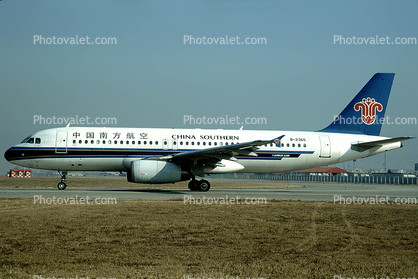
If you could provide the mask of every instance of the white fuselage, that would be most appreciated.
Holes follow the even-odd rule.
[[[44,130],[36,133],[31,136],[34,140],[16,145],[9,149],[7,155],[10,162],[24,167],[53,170],[78,171],[128,171],[133,160],[156,156],[158,157],[177,153],[247,142],[258,140],[270,140],[284,135],[279,144],[273,143],[261,146],[255,152],[258,156],[237,155],[235,160],[245,168],[238,170],[228,165],[212,170],[204,171],[208,173],[246,172],[266,173],[293,171],[343,162],[370,156],[383,152],[401,147],[401,142],[389,143],[378,146],[362,151],[352,148],[351,144],[355,143],[382,140],[388,138],[377,136],[371,136],[360,134],[281,131],[231,130],[183,129],[129,128],[69,127],[68,127]]]

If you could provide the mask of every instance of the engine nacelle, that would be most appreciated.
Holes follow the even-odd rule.
[[[188,174],[182,171],[180,166],[173,163],[163,161],[151,160],[137,160],[131,162],[131,169],[128,173],[128,182],[143,183],[155,184],[166,183],[172,183],[177,182],[188,179]]]

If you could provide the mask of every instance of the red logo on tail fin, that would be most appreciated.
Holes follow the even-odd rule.
[[[375,101],[375,99],[373,98],[368,97],[367,99],[363,98],[361,102],[356,103],[354,106],[354,110],[357,111],[361,110],[363,124],[364,122],[366,125],[370,125],[374,123],[376,118],[376,110],[380,112],[384,109],[381,103]]]

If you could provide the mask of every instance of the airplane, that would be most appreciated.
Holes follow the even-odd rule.
[[[190,180],[188,186],[191,191],[209,191],[210,182],[204,179],[204,175],[227,173],[274,173],[287,172],[334,164],[371,156],[402,147],[402,141],[414,138],[410,137],[389,138],[380,136],[386,108],[394,77],[394,73],[376,73],[336,118],[325,128],[316,132],[290,131],[233,130],[197,129],[124,128],[88,127],[63,127],[44,130],[35,133],[7,150],[4,155],[5,159],[14,164],[24,167],[59,171],[61,178],[56,188],[62,190],[66,189],[66,178],[69,171],[113,171],[126,172],[128,182],[153,184],[168,183]],[[197,181],[196,176],[203,178]]]

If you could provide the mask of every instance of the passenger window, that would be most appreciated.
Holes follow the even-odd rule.
[[[133,146],[135,143],[135,141],[132,141]]]
[[[155,145],[158,145],[158,141],[155,141]]]
[[[212,143],[210,142],[208,144],[210,147]]]
[[[306,147],[306,144],[304,144],[303,147]]]
[[[101,142],[104,144],[107,142],[104,140]]]
[[[200,144],[200,142],[197,142],[198,147]]]
[[[203,142],[203,146],[207,145],[206,144],[206,142]]]
[[[79,144],[82,144],[82,140],[79,140]]]
[[[85,140],[85,144],[88,144],[88,140]]]
[[[117,144],[117,141],[115,139],[114,144]]]
[[[141,143],[141,141],[138,141],[138,145],[142,144]]]
[[[111,144],[111,140],[108,140],[108,144]]]
[[[214,146],[217,146],[217,142],[214,142]]]
[[[184,143],[187,145],[189,145],[189,142],[187,141]]]
[[[126,141],[126,144],[129,144],[129,141]]]
[[[123,141],[121,139],[120,144],[123,144]]]
[[[295,144],[293,142],[292,147],[295,147]]]
[[[77,143],[76,142],[76,140],[73,140],[73,144]]]
[[[144,141],[143,144],[146,145],[147,143],[147,141]]]
[[[100,140],[98,140],[97,139],[96,144],[100,144]]]
[[[287,147],[290,147],[290,145],[291,144],[287,143]]]
[[[94,144],[94,140],[91,140],[91,144]]]

